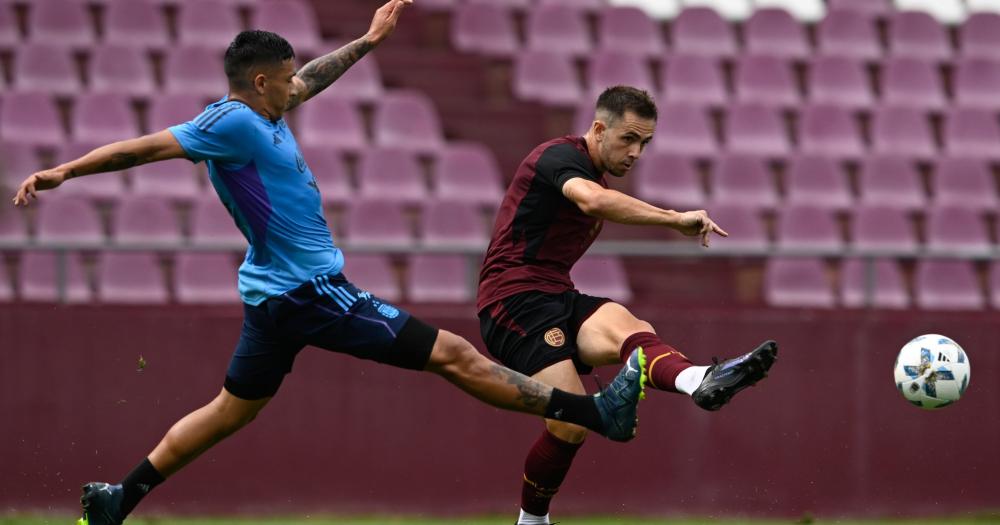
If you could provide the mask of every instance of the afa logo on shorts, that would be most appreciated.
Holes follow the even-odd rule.
[[[379,305],[377,310],[379,314],[387,318],[392,319],[396,318],[399,314],[399,310],[391,305],[383,303],[384,304]]]

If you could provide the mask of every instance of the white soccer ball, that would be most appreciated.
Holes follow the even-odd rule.
[[[898,390],[910,403],[925,409],[933,409],[942,408],[956,402],[965,392],[969,384],[971,371],[969,359],[964,350],[952,339],[938,334],[927,334],[915,338],[904,345],[898,355],[894,369],[895,382]]]

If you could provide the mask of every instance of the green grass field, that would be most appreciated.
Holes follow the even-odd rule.
[[[262,519],[240,518],[139,518],[127,520],[129,525],[323,525],[511,525],[513,517],[443,518],[396,517],[386,516],[360,517],[302,516],[289,518],[273,517]],[[805,523],[851,525],[979,525],[1000,523],[1000,516],[993,515],[971,518],[966,517],[908,520],[792,520],[680,519],[660,519],[620,517],[569,517],[559,523],[566,525],[768,525]],[[36,516],[18,515],[0,517],[0,525],[75,525],[75,516]]]

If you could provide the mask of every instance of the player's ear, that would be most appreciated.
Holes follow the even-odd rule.
[[[597,140],[602,141],[604,133],[607,128],[606,123],[602,120],[597,120],[593,121],[592,128],[592,133]]]
[[[266,75],[259,73],[254,76],[253,81],[253,85],[255,92],[259,95],[263,95],[265,92],[265,90],[267,79]]]

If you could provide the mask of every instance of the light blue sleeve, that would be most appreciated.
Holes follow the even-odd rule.
[[[243,166],[252,160],[252,136],[255,131],[252,112],[244,106],[232,108],[224,106],[209,109],[191,121],[168,128],[193,162],[208,160]]]

